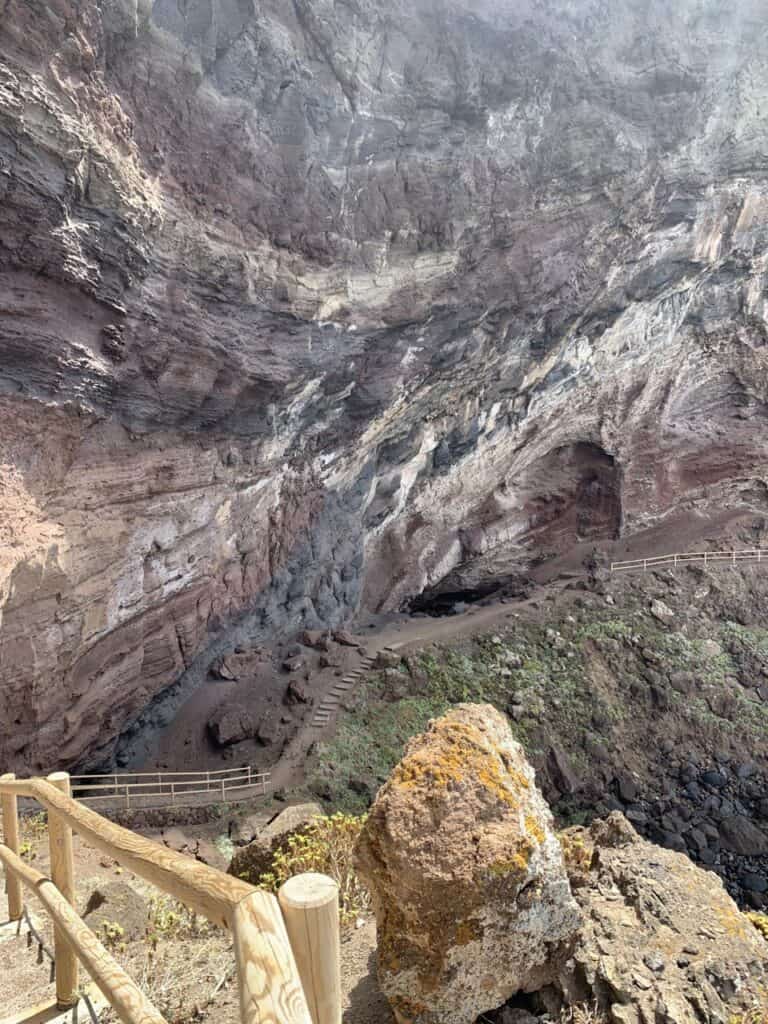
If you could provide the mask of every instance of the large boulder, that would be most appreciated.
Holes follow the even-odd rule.
[[[718,877],[694,865],[685,855],[660,848],[640,838],[623,816],[616,811],[605,820],[596,822],[588,829],[577,828],[566,831],[562,839],[574,894],[583,911],[585,924],[572,958],[563,965],[556,985],[547,994],[552,1013],[578,1003],[593,1004],[609,1024],[715,1024],[752,1019],[745,1011],[768,1008],[768,944],[728,895]]]
[[[569,886],[559,842],[553,832],[551,813],[536,787],[533,772],[503,716],[490,706],[459,705],[410,742],[403,758],[377,796],[357,848],[357,863],[373,895],[379,942],[379,981],[399,1021],[423,1024],[471,1024],[481,1012],[496,1008],[519,990],[536,991],[553,979],[576,935],[581,918]]]
[[[325,815],[318,803],[309,802],[287,807],[266,824],[253,841],[235,851],[229,867],[229,873],[257,885],[261,876],[270,870],[275,852],[286,843],[290,836],[304,828],[316,817]]]
[[[251,737],[255,735],[257,726],[249,710],[242,704],[235,702],[229,702],[222,705],[214,711],[207,723],[208,729],[215,743],[220,746],[227,746]]]

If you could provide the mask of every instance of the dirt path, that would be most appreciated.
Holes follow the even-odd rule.
[[[444,617],[409,617],[389,622],[365,636],[365,649],[372,658],[384,649],[391,649],[400,652],[420,649],[436,643],[447,643],[460,638],[489,632],[509,618],[536,611],[544,594],[540,591],[528,599],[514,600],[508,599],[486,605],[477,605],[460,614]],[[304,781],[304,769],[311,746],[318,741],[328,740],[335,732],[337,715],[333,715],[327,725],[322,728],[312,727],[309,723],[303,726],[283,752],[281,759],[271,767],[273,788],[277,789],[298,786]],[[552,584],[548,589],[547,594],[561,591],[570,581],[565,579]],[[375,622],[362,623],[364,629]]]

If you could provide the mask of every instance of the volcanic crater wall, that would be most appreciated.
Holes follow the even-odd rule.
[[[480,582],[499,572],[525,571],[531,561],[659,528],[683,515],[714,529],[726,519],[766,513],[766,331],[768,39],[761,0],[465,2],[461,0],[81,0],[0,0],[0,761],[7,769],[64,768],[111,741],[228,626],[248,614],[272,628],[340,621],[359,605],[388,609],[429,588]]]

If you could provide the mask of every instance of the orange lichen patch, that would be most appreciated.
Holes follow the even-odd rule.
[[[458,783],[469,776],[473,777],[498,800],[512,806],[517,806],[516,789],[529,789],[530,784],[525,776],[507,766],[499,754],[478,728],[446,717],[434,724],[430,736],[433,741],[429,746],[406,756],[394,771],[391,782],[392,786],[411,789],[423,784],[430,784],[439,789],[445,789],[452,783]]]
[[[422,1014],[426,1012],[427,1008],[424,1004],[417,1001],[408,999],[402,996],[391,997],[391,1003],[399,1024],[409,1024],[416,1019]]]
[[[757,912],[747,912],[745,916],[764,938],[768,941],[768,915]]]
[[[746,916],[733,907],[723,906],[718,906],[715,910],[716,917],[728,934],[734,937],[745,938],[749,935],[749,925],[747,921]]]
[[[526,830],[536,841],[540,845],[544,843],[545,837],[544,831],[540,824],[534,816],[528,813],[525,818],[525,826]]]
[[[477,921],[471,919],[462,921],[458,924],[455,934],[455,945],[459,946],[463,946],[481,938],[482,932]]]
[[[503,877],[511,876],[517,878],[524,876],[527,872],[532,849],[532,845],[523,840],[520,845],[519,850],[509,858],[495,862],[490,867],[490,871],[494,876]]]
[[[559,833],[558,835],[566,866],[573,879],[573,875],[586,875],[590,871],[594,853],[594,846],[587,839],[587,832],[583,829],[577,828]]]

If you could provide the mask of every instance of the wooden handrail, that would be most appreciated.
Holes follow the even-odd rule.
[[[254,778],[261,776],[269,776],[270,771],[256,771],[250,766],[243,766],[238,768],[233,768],[210,770],[194,770],[178,772],[161,771],[139,772],[114,772],[106,774],[86,774],[70,776],[73,786],[94,779],[102,779],[149,778],[154,777],[157,781],[167,777],[193,776],[199,778],[221,775],[231,775],[251,772]]]
[[[73,790],[78,800],[96,805],[118,802],[126,807],[137,806],[173,806],[189,798],[210,796],[213,803],[226,799],[228,793],[250,790],[266,795],[271,775],[270,771],[256,771],[249,765],[240,768],[194,772],[170,772],[120,773],[72,776]]]
[[[0,859],[9,877],[16,878],[37,897],[51,917],[58,932],[76,956],[83,964],[97,986],[125,1024],[166,1024],[165,1019],[82,920],[51,880],[27,864],[7,846],[0,844]]]
[[[0,782],[0,794],[33,798],[48,810],[49,816],[76,832],[97,849],[109,855],[119,863],[216,924],[231,929],[234,938],[242,1021],[248,1024],[312,1024],[295,959],[276,898],[271,894],[186,856],[166,848],[110,821],[62,792],[50,782],[42,779],[12,780],[5,776]]]
[[[96,812],[73,799],[65,796],[43,778],[0,782],[0,793],[14,793],[18,796],[32,797],[49,810],[58,813],[70,827],[96,848],[117,860],[120,864],[179,900],[219,926],[229,927],[232,913],[238,902],[255,891],[251,885],[158,844],[104,818]]]
[[[682,563],[687,564],[701,563],[706,566],[715,563],[726,563],[734,565],[740,562],[762,562],[762,549],[747,549],[723,552],[715,551],[674,553],[642,558],[611,562],[610,571],[615,572],[653,569],[668,566],[675,567]]]

